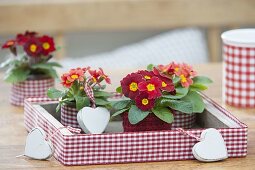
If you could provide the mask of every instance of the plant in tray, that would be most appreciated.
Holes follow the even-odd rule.
[[[91,125],[87,125],[92,122],[88,122],[84,125],[78,121],[83,119],[84,115],[87,115],[87,119],[89,119],[88,116],[89,116],[91,120],[98,116],[101,114],[104,118],[100,117],[105,120],[109,116],[105,116],[105,113],[109,112],[106,110],[111,108],[111,102],[107,99],[113,95],[105,91],[104,90],[106,85],[111,83],[109,76],[104,73],[103,69],[99,68],[99,70],[93,70],[90,67],[82,68],[71,69],[68,73],[64,73],[61,77],[62,84],[65,89],[63,90],[58,90],[54,88],[50,88],[48,91],[48,97],[53,98],[59,98],[59,103],[56,109],[57,112],[61,107],[61,122],[66,126],[79,127],[79,124],[83,130],[88,133],[93,133],[93,131],[88,130],[87,126],[91,127]],[[99,133],[104,127],[98,131],[97,129],[95,133]],[[107,124],[107,119],[104,124],[108,125]],[[98,113],[103,111],[104,113]],[[96,125],[94,124],[92,128]]]
[[[112,94],[103,90],[107,87],[102,83],[110,84],[111,82],[109,76],[105,74],[103,70],[100,67],[99,70],[93,70],[89,67],[81,68],[71,69],[68,73],[64,73],[61,77],[61,83],[65,90],[58,90],[54,88],[50,88],[47,93],[50,98],[54,99],[59,98],[59,104],[57,108],[57,112],[61,106],[66,105],[75,107],[78,111],[84,107],[92,107],[94,101],[96,106],[100,106],[108,108],[110,107],[110,102],[106,99],[112,95]]]
[[[57,78],[55,67],[62,67],[56,62],[52,62],[48,61],[53,57],[53,55],[56,50],[55,44],[53,38],[47,35],[41,35],[36,32],[31,32],[27,31],[23,34],[17,34],[15,38],[7,41],[2,45],[2,49],[10,49],[10,54],[7,60],[0,64],[0,68],[7,68],[5,74],[4,80],[9,83],[13,83],[11,94],[11,103],[15,105],[23,105],[24,98],[29,97],[39,97],[46,96],[47,89],[54,86],[54,78]]]
[[[123,126],[125,131],[164,130],[170,128],[175,116],[176,111],[187,114],[199,113],[203,112],[205,106],[199,92],[207,89],[207,85],[212,82],[209,78],[202,76],[198,76],[191,66],[183,63],[179,64],[173,62],[167,65],[156,65],[158,66],[149,65],[147,70],[140,70],[134,73],[129,74],[121,80],[121,86],[116,89],[117,92],[123,93],[126,98],[122,100],[118,101],[113,104],[113,108],[117,111],[111,116],[113,117],[123,113]]]

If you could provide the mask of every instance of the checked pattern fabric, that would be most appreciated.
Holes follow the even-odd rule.
[[[119,133],[107,133],[94,135],[88,134],[72,134],[68,135],[64,134],[59,131],[52,137],[52,142],[55,150],[54,157],[64,165],[79,165],[102,164],[120,163],[139,162],[164,161],[194,159],[192,152],[192,148],[197,141],[193,138],[182,134],[177,130],[168,130],[164,131],[153,131],[141,132]],[[234,121],[239,126],[235,128],[220,128],[218,129],[222,135],[226,143],[229,157],[243,157],[247,155],[247,126],[241,122],[239,120],[216,103],[205,97],[204,99],[211,103],[211,104],[230,120]],[[37,126],[43,128],[47,134],[51,134],[57,130],[60,125],[54,123],[48,119],[50,115],[44,115],[32,104],[37,102],[50,103],[55,102],[45,98],[37,98],[35,99],[27,99],[25,102],[24,114],[25,126],[28,131]],[[186,131],[199,137],[203,129],[187,129]]]
[[[185,129],[189,129],[193,127],[196,121],[196,113],[188,114],[183,113],[175,110],[172,110],[172,111],[174,115],[174,122],[172,124],[172,129],[181,128]]]
[[[33,80],[27,80],[23,82],[17,83],[12,85],[10,97],[10,103],[17,106],[23,106],[24,104],[24,100],[25,98],[38,97],[46,97],[47,95],[47,90],[52,87],[54,87],[54,83],[55,83],[54,79],[50,78],[49,79]]]
[[[238,107],[251,108],[255,108],[255,48],[239,47],[228,45],[224,45],[223,49],[224,53],[224,93],[223,97],[225,102],[230,105]]]
[[[65,126],[69,126],[75,128],[80,128],[79,123],[78,125],[77,117],[78,111],[75,107],[75,106],[72,107],[67,105],[63,105],[62,107],[61,105],[61,123]]]

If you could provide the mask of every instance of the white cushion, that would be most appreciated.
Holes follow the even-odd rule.
[[[181,62],[185,62],[191,64],[195,64],[204,63],[208,62],[208,58],[206,41],[204,33],[202,30],[194,28],[187,28],[185,29],[178,29],[170,31],[142,41],[140,42],[122,47],[109,52],[88,56],[84,56],[77,58],[68,58],[63,60],[62,63],[65,69],[73,68],[78,67],[90,66],[94,68],[100,67],[105,68],[139,68],[144,67],[145,69],[147,65],[151,63],[156,64],[166,64],[172,61]]]

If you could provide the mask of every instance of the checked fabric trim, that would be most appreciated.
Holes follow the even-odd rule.
[[[90,100],[92,104],[92,108],[95,108],[96,107],[94,94],[93,91],[92,87],[87,83],[89,82],[86,82],[84,86],[84,90],[86,94]]]
[[[255,107],[255,48],[240,47],[224,44],[223,50],[224,56],[224,101],[228,104],[236,107],[253,108]]]
[[[192,148],[197,141],[196,139],[185,135],[177,130],[172,130],[168,131],[157,131],[133,133],[106,133],[98,135],[79,134],[65,135],[58,131],[56,133],[52,138],[55,151],[53,156],[64,165],[82,165],[118,163],[139,162],[162,161],[177,160],[194,159],[192,152]],[[226,143],[229,157],[242,157],[247,155],[247,126],[241,122],[231,114],[214,102],[216,110],[217,108],[220,112],[236,122],[241,127],[235,128],[217,128],[222,135]],[[26,130],[30,130],[36,126],[43,128],[47,134],[51,134],[57,130],[57,127],[42,114],[41,114],[40,110],[33,106],[36,103],[53,103],[57,101],[51,101],[47,98],[34,98],[25,100],[24,118]],[[185,129],[185,131],[198,137],[202,133],[203,129]],[[203,94],[202,97],[212,104],[212,101],[208,99]]]

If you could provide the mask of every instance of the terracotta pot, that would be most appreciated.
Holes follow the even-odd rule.
[[[10,103],[17,106],[23,106],[24,104],[24,100],[25,98],[36,97],[47,97],[47,90],[52,87],[54,87],[55,82],[53,78],[43,77],[40,76],[36,78],[32,77],[27,80],[23,82],[12,84],[11,92],[10,97]]]
[[[174,110],[172,110],[172,111],[174,115],[174,120],[172,124],[172,129],[179,128],[188,129],[192,128],[195,124],[196,120],[196,113],[188,114],[184,113]]]
[[[74,128],[80,128],[79,123],[78,125],[77,117],[78,111],[75,107],[75,106],[68,105],[65,105],[61,106],[61,123],[65,126],[70,126]]]
[[[170,130],[171,128],[171,124],[169,124],[163,121],[156,116],[152,113],[149,114],[145,119],[138,123],[134,125],[129,122],[128,117],[128,112],[126,112],[122,115],[123,121],[123,126],[124,132],[128,132],[145,131],[151,131],[166,130]]]

